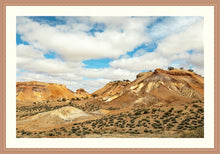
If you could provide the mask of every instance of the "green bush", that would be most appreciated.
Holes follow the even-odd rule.
[[[174,70],[174,67],[168,67],[168,69],[169,71]]]
[[[204,113],[204,109],[202,108],[200,108],[196,111],[199,113]]]
[[[188,70],[188,71],[193,72],[195,70],[189,69]]]
[[[97,94],[92,94],[93,99],[94,98],[98,96]]]

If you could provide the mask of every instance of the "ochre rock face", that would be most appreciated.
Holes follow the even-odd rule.
[[[112,96],[114,97],[115,95],[119,95],[125,88],[130,82],[131,81],[115,81],[111,82],[107,84],[102,88],[94,92],[93,94],[96,94],[98,97],[109,98]]]
[[[156,92],[158,96],[167,90],[167,94],[172,92],[176,94],[177,95],[183,96],[189,98],[199,98],[197,99],[203,98],[204,92],[204,78],[194,73],[189,71],[176,69],[169,71],[164,70],[160,69],[157,69],[153,72],[151,72],[139,75],[137,79],[132,82],[127,88],[134,93],[141,95],[150,94],[154,94],[155,96]]]
[[[118,93],[114,92],[112,86],[107,85],[100,90],[105,90],[105,93],[100,93],[104,96],[108,95],[105,105],[109,107],[112,106],[120,108],[124,106],[133,106],[139,104],[143,104],[149,106],[156,104],[170,104],[170,103],[178,105],[178,104],[186,102],[190,102],[194,100],[204,100],[204,78],[194,73],[189,71],[176,69],[169,71],[164,70],[160,69],[157,69],[153,72],[145,72],[138,74],[136,80],[130,83],[123,88],[122,87]],[[109,92],[113,93],[114,95],[109,96]],[[112,87],[109,90],[108,87]],[[101,91],[97,91],[97,93],[99,92]]]
[[[35,81],[32,81],[28,82],[17,82],[16,87],[16,99],[18,103],[21,102],[26,103],[41,102],[56,101],[60,100],[59,101],[80,97],[80,98],[86,96],[86,93],[89,97],[89,92],[88,94],[85,90],[84,93],[84,95],[79,95],[66,88],[66,86],[61,84],[49,83],[39,82]]]

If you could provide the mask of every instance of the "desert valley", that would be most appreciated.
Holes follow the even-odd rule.
[[[139,73],[134,81],[125,80],[119,81],[113,81],[105,85],[100,89],[90,94],[84,89],[78,89],[75,93],[63,85],[52,83],[45,83],[36,81],[24,82],[17,82],[16,87],[16,134],[17,138],[144,138],[204,138],[204,78],[190,70],[176,69],[165,70],[157,69],[153,71]]]

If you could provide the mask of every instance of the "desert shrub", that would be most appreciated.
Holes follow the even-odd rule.
[[[77,132],[76,135],[78,136],[82,136],[80,135],[82,134]]]
[[[174,127],[174,125],[170,123],[169,124],[168,122],[167,127],[171,127],[169,128]]]
[[[150,112],[148,110],[144,110],[143,114],[148,114]]]
[[[174,70],[174,67],[168,67],[168,69],[169,71]]]
[[[151,113],[154,114],[157,110],[158,109],[153,108]]]
[[[191,69],[188,69],[188,71],[193,72],[195,70]]]
[[[139,111],[135,112],[135,115],[141,115],[141,113],[142,112]]]
[[[182,129],[184,127],[182,125],[178,125],[177,128],[178,129]]]
[[[52,133],[47,134],[50,136],[54,136],[54,134]]]
[[[180,113],[184,110],[178,110],[177,113]]]
[[[71,132],[75,133],[78,129],[77,128],[73,128],[72,127]]]
[[[57,135],[61,135],[61,132],[56,132]]]
[[[92,98],[93,96],[94,98],[98,96],[97,94],[92,94]]]
[[[122,80],[125,82],[129,82],[129,80],[128,79],[124,80],[126,79]]]
[[[174,107],[170,108],[168,112],[170,112],[170,113],[175,109],[173,108]]]
[[[27,133],[23,130],[21,130],[21,134],[23,135]]]
[[[147,133],[150,131],[147,129],[145,129],[144,132]]]
[[[204,111],[204,109],[202,108],[200,108],[196,111],[199,113],[203,113]]]
[[[200,105],[194,104],[193,103],[193,107],[198,108],[199,106]]]

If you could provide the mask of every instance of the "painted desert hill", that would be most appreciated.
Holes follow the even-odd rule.
[[[113,95],[105,96],[105,98],[108,97],[108,100],[104,99],[103,107],[106,108],[112,107],[119,108],[124,108],[130,106],[144,106],[167,105],[180,105],[188,102],[192,102],[194,100],[203,100],[204,94],[204,78],[192,72],[185,70],[176,69],[168,71],[160,69],[157,69],[153,72],[146,72],[138,74],[136,80],[128,84],[120,91],[119,91]]]
[[[16,99],[17,103],[24,103],[43,102],[52,102],[61,101],[62,99],[69,100],[73,98],[74,99],[84,97],[84,98],[89,97],[90,97],[90,94],[83,89],[80,89],[75,92],[72,91],[67,88],[66,87],[65,85],[52,83],[48,83],[33,81],[29,81],[31,82],[17,82],[16,85]]]

